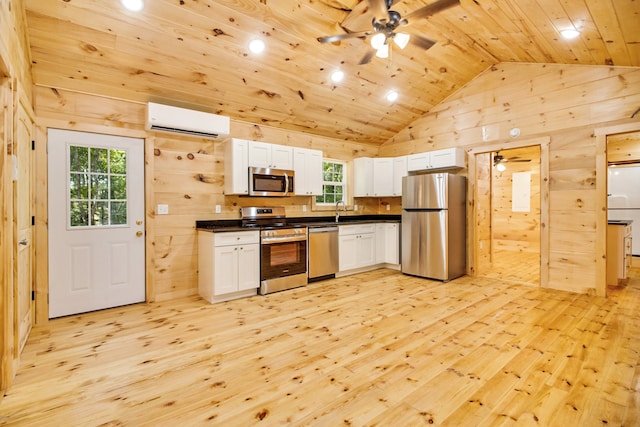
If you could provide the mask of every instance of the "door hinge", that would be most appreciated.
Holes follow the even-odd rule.
[[[35,140],[32,140],[32,150],[35,150]]]
[[[35,216],[31,216],[31,225],[34,226],[35,224]]]
[[[32,290],[31,295],[31,300],[34,301],[35,299],[35,291]]]

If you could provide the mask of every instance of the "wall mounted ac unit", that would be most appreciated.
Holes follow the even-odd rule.
[[[193,110],[159,104],[149,102],[147,108],[147,122],[146,127],[150,130],[180,133],[211,138],[215,138],[228,135],[230,130],[230,121],[229,117]]]

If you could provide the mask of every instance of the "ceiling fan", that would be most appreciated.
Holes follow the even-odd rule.
[[[348,32],[336,35],[320,37],[316,39],[322,43],[331,43],[351,38],[365,37],[373,35],[370,41],[371,47],[358,64],[368,64],[374,56],[385,58],[389,56],[390,40],[402,49],[409,43],[426,50],[432,47],[437,42],[418,34],[403,31],[413,23],[421,19],[426,18],[444,10],[460,4],[460,0],[438,0],[428,5],[414,11],[403,17],[397,12],[390,9],[395,0],[368,0],[369,10],[373,15],[371,30],[356,32]]]
[[[493,166],[500,171],[504,171],[506,168],[504,163],[509,162],[530,162],[532,159],[521,158],[517,156],[507,157],[502,156],[498,151],[493,157]]]

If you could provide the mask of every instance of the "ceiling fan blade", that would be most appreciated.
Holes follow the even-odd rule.
[[[359,65],[363,65],[367,64],[372,60],[376,53],[377,52],[376,49],[370,48],[360,61],[359,64]]]
[[[423,18],[425,18],[452,7],[460,4],[460,0],[438,0],[422,8],[416,10],[405,16],[405,20],[409,22],[406,24],[409,25],[413,22]]]
[[[347,33],[329,36],[319,37],[318,36],[317,40],[322,43],[330,43],[339,41],[347,39],[361,37],[365,37],[372,33],[371,31],[363,31],[357,32]]]
[[[410,37],[409,42],[414,45],[425,50],[427,50],[431,48],[436,43],[435,41],[420,35],[415,34],[411,34]]]
[[[369,10],[374,17],[378,21],[385,20],[389,19],[388,11],[386,3],[386,0],[368,0]]]

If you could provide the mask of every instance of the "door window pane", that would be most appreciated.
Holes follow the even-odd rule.
[[[70,146],[70,171],[75,172],[88,172],[88,154],[89,152],[87,147]]]
[[[69,223],[70,227],[102,227],[114,225],[126,225],[128,220],[126,163],[127,165],[127,151],[81,146],[69,146],[68,157],[69,162],[68,187]]]
[[[102,148],[90,148],[90,166],[92,172],[108,172],[108,158],[109,150]]]

